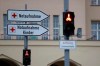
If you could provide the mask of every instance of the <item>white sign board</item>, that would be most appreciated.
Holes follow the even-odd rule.
[[[75,41],[69,41],[65,40],[67,41],[60,41],[60,48],[67,49],[75,49],[76,48],[76,44]]]
[[[7,26],[7,31],[8,33],[6,34],[11,35],[24,35],[22,36],[29,35],[33,35],[37,36],[42,34],[48,31],[49,30],[41,26],[36,24],[37,25],[34,25],[30,24],[32,25],[26,24],[12,24]]]
[[[13,21],[34,21],[32,22],[36,21],[34,22],[39,21],[40,21],[48,17],[48,15],[39,10],[8,10],[7,14],[8,12],[8,20]]]

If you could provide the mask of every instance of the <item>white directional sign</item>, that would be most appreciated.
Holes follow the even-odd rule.
[[[75,49],[76,48],[76,44],[75,41],[60,41],[60,48],[67,49]]]
[[[39,10],[8,10],[8,20],[13,21],[34,21],[32,22],[36,21],[34,22],[39,21],[40,21],[48,17],[48,15]]]
[[[11,26],[11,24],[7,26],[7,31],[8,29],[7,33],[8,31],[8,35],[24,35],[22,36],[29,35],[33,35],[37,36],[42,34],[48,31],[49,30],[41,26],[36,24],[37,25],[33,25],[23,24],[12,24]]]

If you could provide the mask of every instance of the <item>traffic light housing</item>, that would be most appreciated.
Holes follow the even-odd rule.
[[[71,35],[74,35],[74,28],[75,30],[74,21],[74,16],[75,18],[74,12],[66,11],[68,12],[63,12],[63,35],[64,35],[68,37]]]
[[[30,65],[31,61],[31,50],[28,49],[24,49],[23,52],[23,65]]]

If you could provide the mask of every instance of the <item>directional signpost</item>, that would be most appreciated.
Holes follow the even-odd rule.
[[[27,36],[25,35],[29,36],[27,35],[33,35],[38,36],[43,34],[49,30],[45,28],[43,26],[39,25],[35,24],[37,25],[34,25],[30,24],[32,25],[28,24],[30,25],[26,24],[18,24],[20,25],[16,24],[12,24],[11,26],[11,24],[7,26],[8,34],[9,35],[16,35]]]
[[[16,36],[20,35],[21,36],[25,36],[24,41],[24,50],[29,50],[28,47],[28,36],[32,35],[36,36],[41,35],[48,31],[48,29],[46,29],[46,28],[42,26],[37,24],[32,24],[34,25],[30,24],[27,24],[27,22],[43,22],[41,21],[49,17],[48,16],[48,15],[39,10],[27,10],[27,4],[25,4],[25,10],[17,10],[9,9],[7,12],[9,22],[10,21],[12,21],[16,22],[14,21],[21,22],[19,21],[24,22],[26,23],[24,24],[8,24],[7,27],[7,34],[9,35]],[[26,65],[30,65],[31,60],[27,59],[26,59],[23,57],[24,60],[22,60],[26,62],[24,63],[23,61],[23,65],[28,66]],[[28,51],[26,52],[27,54],[28,56]],[[30,50],[29,54],[31,52]]]
[[[13,21],[25,21],[23,22],[28,21],[37,22],[41,21],[46,18],[48,17],[48,15],[39,10],[13,10],[9,9],[8,12],[8,20]]]

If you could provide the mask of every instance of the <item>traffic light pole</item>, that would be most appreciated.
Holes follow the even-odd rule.
[[[64,58],[65,62],[64,60],[64,66],[70,66],[69,55],[69,49],[65,49],[64,55],[65,54]],[[65,36],[65,39],[68,40],[69,40],[69,36]]]
[[[24,39],[24,49],[28,49],[28,36],[25,36]],[[27,10],[27,4],[25,4],[25,10]],[[29,65],[25,65],[23,66],[27,66]],[[27,22],[24,23],[27,24]]]
[[[69,57],[69,49],[65,49],[64,53],[65,53],[64,59],[65,61],[64,62],[64,66],[70,66]],[[64,11],[68,10],[69,6],[69,0],[64,0]],[[65,40],[69,40],[69,36],[65,36]]]

